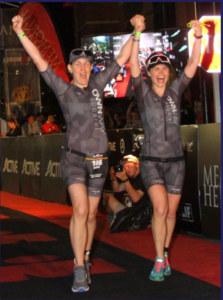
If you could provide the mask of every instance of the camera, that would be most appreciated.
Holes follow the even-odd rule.
[[[117,164],[119,165],[116,165],[114,169],[116,173],[117,172],[122,172],[123,170],[123,166],[121,164]]]

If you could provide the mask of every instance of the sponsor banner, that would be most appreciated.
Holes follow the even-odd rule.
[[[0,22],[1,26],[0,28],[1,44],[1,49],[12,48],[21,48],[21,44],[12,27],[12,18],[17,14],[18,10],[15,8],[10,8],[8,9],[0,9],[0,13],[1,15]]]
[[[19,185],[19,173],[18,160],[19,140],[17,137],[11,138],[13,137],[9,138],[1,138],[1,190],[7,192],[19,195],[20,194]]]
[[[184,203],[180,202],[179,207],[177,213],[177,217],[181,219],[182,220],[189,222],[194,222],[193,212],[191,203]]]
[[[6,101],[9,105],[7,107],[7,114],[16,116],[18,121],[24,121],[24,116],[29,113],[35,114],[39,112],[41,108],[39,80],[39,75],[35,66],[31,59],[24,50],[20,49],[14,49],[10,50],[6,50],[5,55],[3,61],[4,66],[5,90]]]
[[[211,73],[221,73],[221,16],[204,16],[200,18],[200,22],[207,24],[202,29],[202,36],[203,34],[201,49],[201,54],[199,64],[206,72]],[[189,52],[189,56],[191,55],[195,38],[193,28],[188,32]]]
[[[202,233],[206,236],[212,238],[221,239],[221,126],[220,122],[215,124],[208,124],[200,125],[199,130],[199,171],[200,177],[199,182],[199,186],[201,198],[201,203],[202,223],[201,221]]]
[[[198,125],[187,125],[185,126],[181,126],[181,133],[184,152],[185,162],[185,177],[183,190],[181,199],[177,214],[177,218],[176,227],[177,228],[201,234],[201,226],[200,205],[199,201],[198,178]]]
[[[41,136],[30,136],[32,137],[26,136],[28,137],[19,137],[19,151],[18,155],[19,169],[19,177],[20,181],[21,195],[37,199],[41,199],[41,180],[43,171],[41,162],[42,156],[42,143]]]
[[[28,2],[21,6],[19,13],[24,19],[23,28],[24,31],[29,38],[36,46],[39,50],[42,56],[49,64],[54,71],[58,75],[66,81],[69,82],[68,77],[65,72],[67,68],[64,59],[59,40],[53,24],[51,19],[43,5],[37,2]]]
[[[61,175],[60,166],[61,147],[64,142],[64,134],[56,134],[54,135],[47,135],[43,136],[42,143],[42,167],[41,190],[41,199],[47,201],[60,203],[65,204],[66,202],[66,186],[62,179]]]

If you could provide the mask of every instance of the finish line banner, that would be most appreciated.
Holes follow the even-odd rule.
[[[44,7],[40,3],[36,2],[28,2],[23,5],[20,9],[18,14],[22,16],[24,20],[23,27],[24,31],[28,37],[36,46],[39,50],[42,56],[48,63],[57,75],[58,75],[66,81],[69,82],[69,79],[66,73],[66,66],[58,37],[51,19],[48,13]]]

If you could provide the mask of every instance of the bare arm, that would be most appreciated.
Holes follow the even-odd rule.
[[[112,168],[111,166],[110,171],[110,177],[112,189],[115,192],[120,192],[125,190],[124,185],[119,183],[117,180],[116,174],[113,166]]]
[[[126,113],[126,118],[127,124],[130,124],[132,120],[131,115],[132,109],[135,105],[135,104],[133,100],[130,104]]]
[[[39,51],[35,45],[31,42],[27,36],[24,36],[20,38],[20,41],[26,51],[32,59],[36,65],[39,71],[42,72],[46,70],[47,68],[48,63],[42,57]],[[22,30],[23,19],[21,16],[17,15],[18,16],[13,17],[12,21],[13,23],[13,29],[17,35],[20,35],[24,33],[23,28]]]
[[[128,194],[131,198],[134,203],[138,202],[140,199],[144,194],[141,190],[138,190],[134,189],[134,188],[129,181],[127,181],[123,183],[120,184],[116,181],[112,181],[113,184],[114,182],[114,186],[118,187],[120,189],[116,191],[118,192],[120,191],[124,191],[126,190]],[[115,176],[121,180],[123,181],[124,180],[128,179],[128,177],[124,168],[122,172],[115,173]],[[111,186],[113,187],[113,185]],[[116,183],[117,182],[117,185]]]
[[[192,78],[195,74],[200,59],[201,49],[201,39],[196,39],[195,37],[195,41],[193,47],[192,53],[190,58],[189,59],[184,71],[187,76],[187,77]],[[191,21],[192,25],[192,29],[193,28],[195,32],[195,36],[201,36],[202,34],[202,28],[200,25],[200,21],[196,20],[192,20],[194,21]]]
[[[132,44],[130,59],[130,66],[131,76],[135,78],[139,76],[141,71],[140,72],[140,68],[138,58],[139,51],[140,35],[134,35],[133,41]],[[138,21],[135,17],[131,19],[131,22],[134,27],[137,28],[136,32],[142,32],[141,30],[139,21]]]
[[[138,202],[144,194],[145,193],[140,190],[135,190],[134,188],[128,180],[125,184],[124,182],[125,188],[128,194],[134,203]]]
[[[130,37],[123,47],[122,48],[119,54],[116,58],[117,63],[122,67],[127,61],[129,59],[131,51],[132,41],[133,37],[131,35]],[[134,18],[139,21],[137,23],[138,27],[134,27],[134,32],[140,30],[141,33],[145,28],[144,17],[140,15],[136,15]]]

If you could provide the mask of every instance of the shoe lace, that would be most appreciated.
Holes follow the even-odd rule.
[[[161,270],[161,268],[165,268],[165,266],[164,262],[156,262],[155,272],[160,272]]]
[[[166,267],[169,266],[170,266],[168,259],[168,257],[165,257],[165,263]]]
[[[74,275],[76,279],[77,282],[80,282],[84,280],[85,278],[85,270],[81,268],[82,269],[75,268],[74,271]]]

